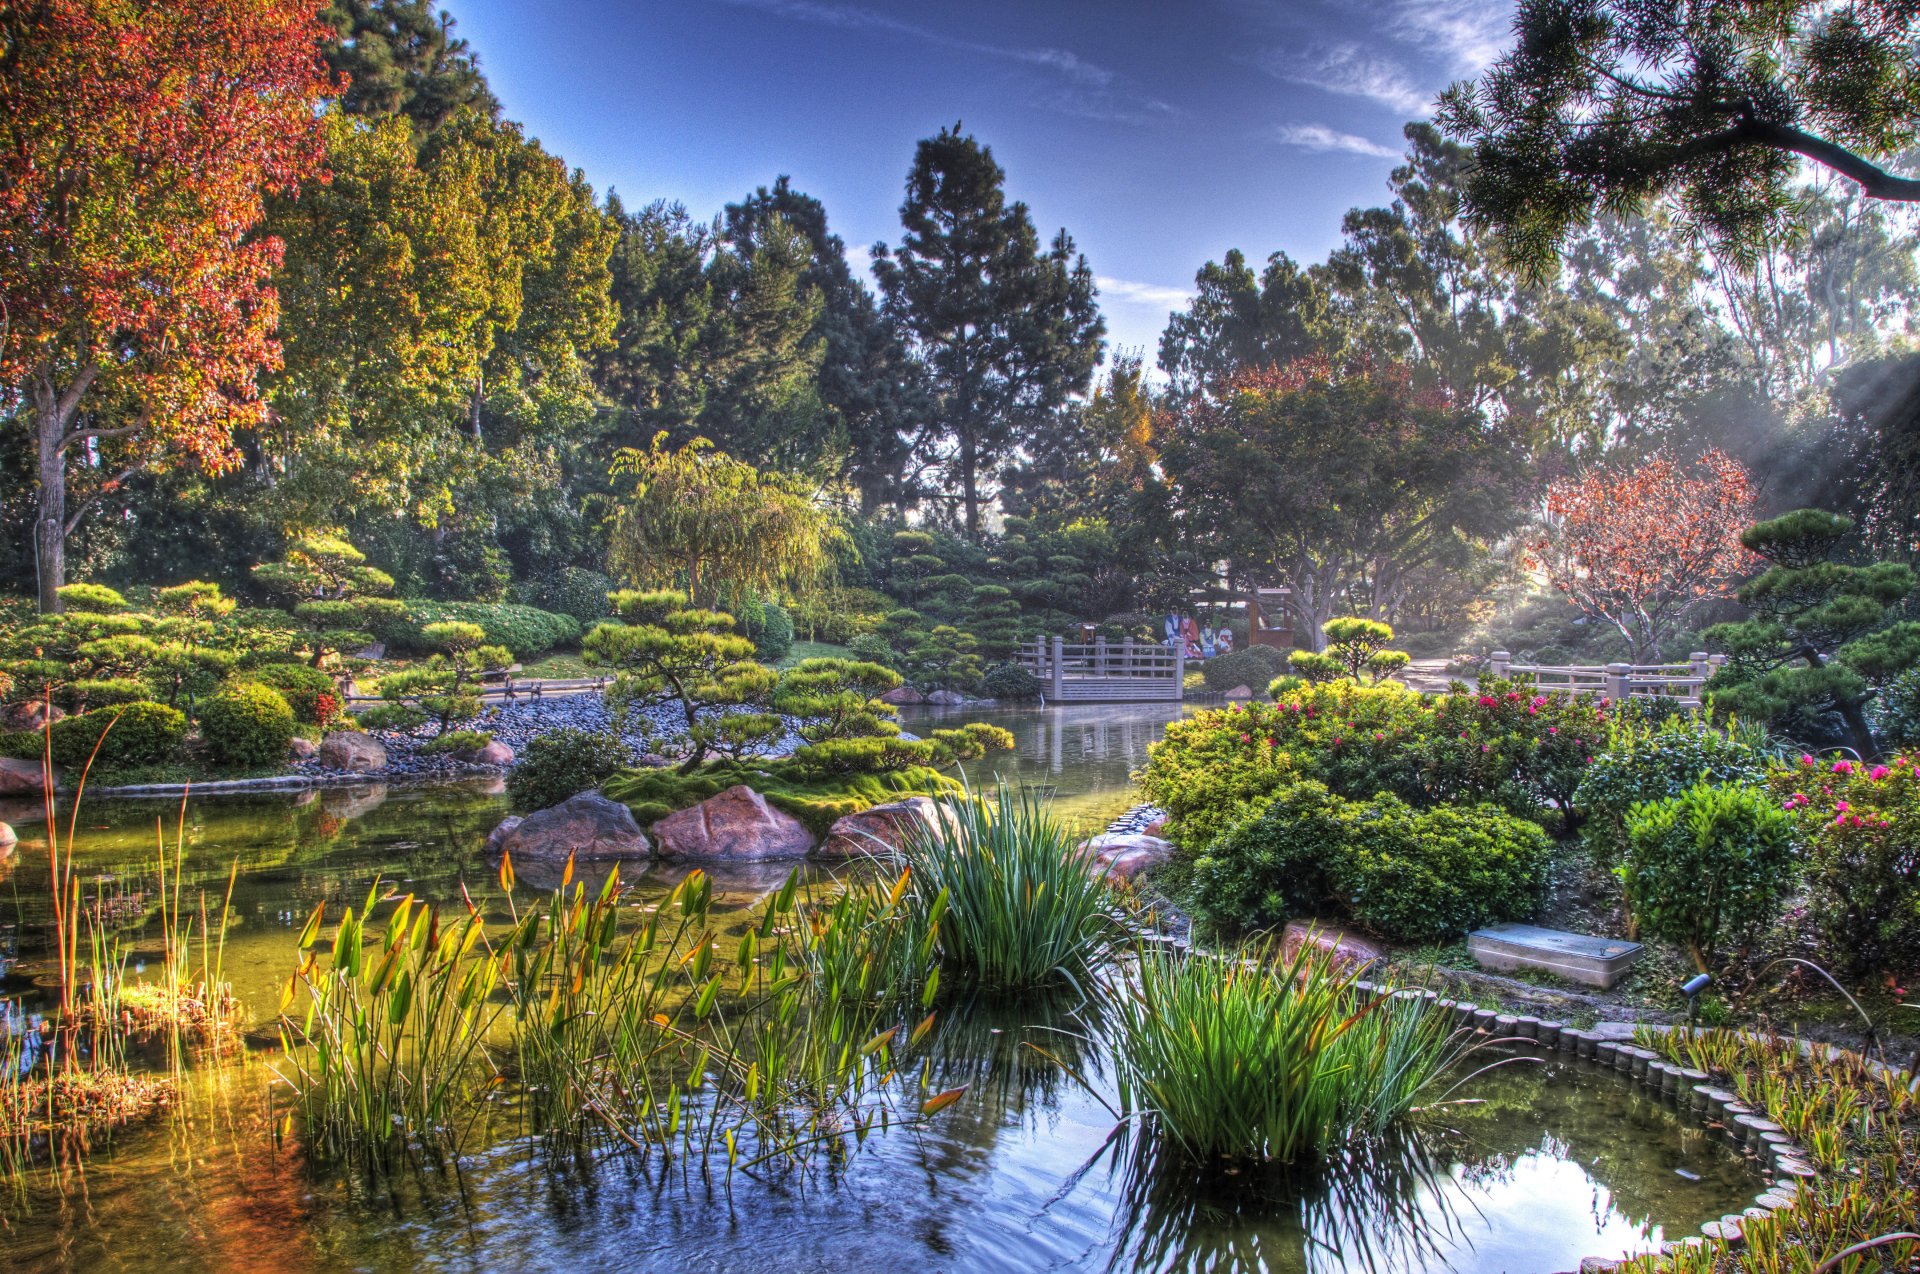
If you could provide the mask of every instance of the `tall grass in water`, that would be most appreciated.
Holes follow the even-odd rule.
[[[939,798],[939,818],[915,827],[905,849],[913,868],[912,896],[917,914],[926,917],[939,910],[939,960],[961,982],[991,992],[1018,992],[1064,981],[1090,992],[1090,973],[1110,951],[1115,932],[1106,885],[1078,848],[1077,838],[1031,793],[1012,794],[1003,785],[990,800],[966,794]]]
[[[1259,944],[1221,958],[1179,955],[1156,946],[1142,951],[1121,978],[1115,998],[1117,1061],[1122,1109],[1144,1117],[1155,1133],[1193,1163],[1211,1163],[1221,1159],[1295,1162],[1352,1135],[1382,1131],[1408,1114],[1426,1089],[1463,1051],[1446,1021],[1417,998],[1388,995],[1362,1000],[1352,980],[1327,954],[1305,944],[1292,958],[1278,959],[1271,947]]]

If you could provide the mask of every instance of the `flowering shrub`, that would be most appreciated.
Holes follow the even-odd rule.
[[[1542,695],[1526,680],[1486,680],[1476,692],[1450,694],[1434,701],[1433,732],[1421,749],[1421,781],[1430,803],[1490,802],[1522,816],[1539,817],[1549,805],[1559,807],[1567,824],[1572,825],[1572,796],[1605,737],[1608,702],[1590,695]]]
[[[1167,726],[1162,740],[1152,745],[1147,766],[1135,776],[1148,800],[1169,813],[1168,836],[1189,855],[1201,852],[1244,812],[1245,805],[1270,794],[1298,776],[1291,757],[1273,743],[1280,721],[1273,705],[1252,704],[1202,712]]]
[[[1415,809],[1386,792],[1364,801],[1344,800],[1316,781],[1288,783],[1262,802],[1243,805],[1241,816],[1196,860],[1189,900],[1197,914],[1224,928],[1258,927],[1301,916],[1349,920],[1383,936],[1404,941],[1444,940],[1491,921],[1531,916],[1543,885],[1550,846],[1538,825],[1489,807]]]
[[[1920,754],[1906,753],[1879,765],[1806,755],[1769,773],[1768,786],[1783,808],[1797,817],[1802,842],[1809,922],[1823,942],[1822,959],[1856,975],[1909,972],[1920,968]]]

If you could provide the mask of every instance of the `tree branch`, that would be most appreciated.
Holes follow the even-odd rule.
[[[138,471],[140,466],[136,465],[125,469],[83,499],[67,521],[63,530],[63,536],[70,536],[89,511],[93,508],[106,493],[115,489]]]
[[[1747,117],[1729,128],[1691,140],[1673,151],[1673,163],[1678,164],[1752,144],[1797,154],[1813,160],[1856,182],[1869,198],[1901,202],[1920,202],[1920,179],[1900,177],[1837,144],[1789,126]]]

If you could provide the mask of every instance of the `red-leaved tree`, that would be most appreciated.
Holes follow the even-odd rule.
[[[321,0],[0,0],[0,373],[36,442],[38,591],[42,610],[57,609],[66,540],[99,493],[159,454],[189,457],[215,470],[233,463],[233,430],[258,422],[264,412],[255,373],[277,361],[276,298],[268,278],[280,255],[277,241],[256,234],[265,197],[319,174],[324,157],[319,106],[334,88],[321,54],[332,33],[320,20]],[[69,470],[83,467],[91,480],[89,497],[68,508]]]
[[[1612,624],[1630,643],[1635,663],[1659,662],[1661,644],[1687,615],[1707,602],[1725,597],[1757,560],[1740,544],[1739,533],[1753,521],[1754,495],[1749,475],[1737,461],[1714,449],[1687,465],[1661,455],[1629,468],[1603,468],[1549,485],[1545,533],[1531,545],[1534,566],[1545,571],[1552,584],[1585,614]]]

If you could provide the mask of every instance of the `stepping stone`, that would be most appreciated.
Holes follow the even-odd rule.
[[[1608,990],[1620,980],[1643,953],[1642,944],[1593,937],[1521,924],[1501,924],[1474,931],[1468,938],[1468,950],[1482,967],[1498,971],[1530,969],[1548,972],[1580,984]]]

